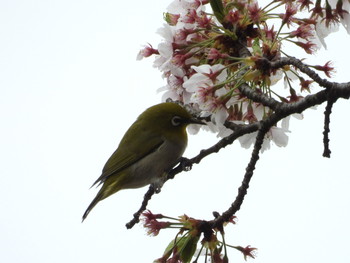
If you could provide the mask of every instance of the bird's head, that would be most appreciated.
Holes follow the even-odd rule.
[[[168,102],[155,105],[149,108],[140,115],[138,119],[140,121],[147,124],[147,126],[153,130],[158,130],[162,134],[172,133],[170,134],[178,133],[185,133],[186,125],[193,124],[205,124],[205,123],[195,118],[185,109],[181,106],[175,103]]]

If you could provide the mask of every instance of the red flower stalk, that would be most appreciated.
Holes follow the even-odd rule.
[[[332,62],[330,61],[329,61],[323,66],[319,66],[321,65],[314,66],[315,69],[321,71],[323,71],[329,79],[330,78],[332,77],[332,73],[336,72],[334,71],[334,67],[331,67]]]
[[[235,216],[231,216],[228,222],[234,224],[236,224],[236,221],[234,221],[238,218]]]
[[[298,96],[293,88],[290,88],[290,93],[291,95],[287,97],[288,99],[287,103],[291,103],[296,102],[303,98],[303,96]]]
[[[343,20],[344,18],[344,14],[348,14],[350,13],[342,8],[343,6],[343,2],[342,0],[338,0],[336,6],[335,13],[341,17]]]
[[[253,3],[248,6],[248,15],[252,22],[255,23],[260,23],[263,18],[264,12],[263,14],[261,7],[260,9],[257,2]]]
[[[244,121],[248,121],[248,123],[253,123],[257,121],[257,118],[255,114],[254,115],[254,111],[251,104],[249,104],[247,110],[247,112],[243,115],[243,119]]]
[[[314,53],[316,48],[316,44],[312,43],[311,41],[303,42],[297,41],[299,42],[294,42],[295,44],[304,49],[306,53],[311,54],[313,54]]]
[[[151,44],[148,44],[148,46],[146,46],[141,50],[140,50],[138,54],[137,59],[140,60],[145,57],[149,57],[154,54],[159,54],[159,51],[158,50],[153,48]]]
[[[216,249],[212,252],[212,256],[211,254],[214,263],[225,263],[223,257],[222,253],[221,255],[220,252]]]
[[[243,253],[245,261],[246,259],[247,261],[247,257],[250,257],[254,259],[256,255],[254,255],[256,254],[252,252],[257,250],[257,248],[254,248],[249,245],[245,247],[244,248],[241,246],[237,246],[233,247],[235,248],[241,252]]]
[[[144,227],[149,229],[147,230],[148,235],[152,235],[155,236],[159,234],[160,230],[166,228],[170,226],[170,222],[162,222],[155,219],[153,220],[151,220],[144,223]]]
[[[315,25],[317,24],[317,21],[314,19],[308,18],[304,18],[302,19],[296,19],[295,23],[299,24],[300,25],[304,24]]]
[[[234,25],[240,22],[243,17],[243,15],[241,15],[241,14],[238,10],[232,11],[234,10],[230,10],[226,16],[225,19],[226,20]]]
[[[149,210],[145,210],[142,214],[142,215],[144,218],[144,220],[148,220],[149,221],[157,219],[160,219],[164,217],[162,214],[154,214]]]
[[[321,0],[317,0],[315,6],[311,11],[312,11],[312,13],[311,17],[314,18],[318,17],[319,16],[323,17],[323,8],[321,6]]]
[[[293,31],[288,35],[291,37],[296,37],[301,38],[307,40],[314,35],[312,26],[309,24],[302,24],[296,29],[298,30]]]
[[[267,25],[265,23],[264,25],[264,30],[266,38],[270,40],[274,40],[276,36],[276,31],[274,29],[274,25],[271,25],[273,26],[269,29]]]
[[[179,16],[181,15],[177,14],[166,13],[164,16],[165,21],[169,24],[169,25],[174,26],[177,24],[178,20],[181,17]]]
[[[286,9],[285,13],[280,15],[281,20],[282,18],[282,23],[285,24],[289,25],[293,20],[293,16],[297,13],[297,9],[296,5],[290,4],[292,3],[288,3],[287,5],[286,3],[285,9]]]
[[[242,120],[242,116],[243,114],[241,110],[236,103],[235,105],[230,107],[228,110],[229,115],[228,119],[232,121],[233,120]]]
[[[197,22],[199,27],[208,29],[212,26],[211,25],[212,18],[207,16],[208,15],[200,15],[202,16],[197,16],[197,18],[196,22]]]
[[[189,11],[183,19],[183,22],[191,24],[194,24],[196,21],[198,17],[197,13],[195,9],[193,9],[189,10]]]
[[[310,0],[298,0],[298,1],[300,4],[300,10],[301,12],[304,8],[308,8],[306,9],[310,10],[310,5],[313,5],[313,2]]]
[[[178,53],[179,54],[174,54],[173,58],[172,59],[172,63],[177,66],[183,67],[185,64],[187,59],[188,59],[192,56],[194,55],[192,53],[188,53],[184,54]]]
[[[322,19],[325,20],[326,20],[326,26],[328,27],[330,23],[335,23],[339,22],[339,19],[333,10],[331,6],[328,1],[329,0],[326,0],[326,5],[325,9],[326,13],[325,11],[326,16]]]
[[[213,59],[213,60],[217,59],[226,58],[228,57],[228,54],[224,54],[219,52],[217,49],[213,48],[212,47],[208,53],[207,58],[209,59]]]
[[[305,80],[304,78],[300,77],[299,80],[300,80],[301,92],[304,92],[302,91],[307,90],[309,93],[310,91],[310,84],[314,81],[312,80]]]

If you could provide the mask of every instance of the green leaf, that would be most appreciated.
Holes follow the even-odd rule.
[[[197,235],[194,236],[190,234],[182,240],[184,241],[178,244],[179,247],[179,251],[180,259],[185,263],[190,263],[191,260],[195,252],[196,252],[197,244],[199,240],[199,236]]]
[[[254,40],[252,46],[253,52],[254,50],[254,55],[258,54],[261,55],[262,55],[262,51],[260,45],[259,39],[257,38],[255,39]]]
[[[175,243],[175,239],[171,241],[166,248],[163,254],[163,257],[169,258],[173,251]]]
[[[215,15],[219,22],[222,22],[225,16],[224,8],[223,5],[222,0],[210,0],[210,4],[213,11]]]
[[[180,258],[183,263],[190,263],[191,260],[193,256],[196,251],[198,240],[199,242],[200,235],[194,235],[190,233],[192,232],[188,232],[188,233],[182,236],[177,236],[176,239],[172,240],[168,245],[163,254],[163,260],[164,258],[168,259],[171,255],[171,254],[175,252]]]

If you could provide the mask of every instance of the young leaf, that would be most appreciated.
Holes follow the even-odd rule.
[[[224,8],[223,5],[222,0],[210,0],[210,4],[212,9],[214,13],[214,14],[220,23],[222,22],[225,16],[224,12]]]

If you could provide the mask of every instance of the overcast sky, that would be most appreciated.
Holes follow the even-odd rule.
[[[159,72],[152,67],[152,59],[136,61],[136,55],[142,45],[148,42],[156,46],[160,39],[155,32],[163,23],[163,13],[169,2],[164,0],[142,1],[86,1],[70,0],[36,1],[2,0],[0,4],[0,160],[0,262],[42,263],[53,262],[150,262],[159,257],[176,232],[165,230],[157,237],[149,237],[139,224],[127,231],[125,226],[139,206],[147,188],[123,191],[98,204],[82,225],[81,216],[98,190],[89,188],[99,175],[104,164],[129,126],[144,109],[159,102],[162,96],[155,91],[165,84]],[[250,245],[259,249],[257,259],[248,262],[290,263],[329,262],[350,263],[349,245],[350,241],[349,142],[349,102],[342,100],[334,106],[330,132],[332,159],[322,158],[322,133],[324,105],[304,113],[304,121],[291,120],[289,145],[285,148],[273,147],[262,155],[243,206],[238,213],[238,224],[227,229],[227,243],[234,245]],[[234,199],[252,150],[243,150],[237,142],[222,151],[207,158],[189,172],[181,174],[165,185],[161,193],[152,198],[149,207],[153,212],[174,216],[185,214],[196,218],[211,219],[212,211],[224,211]],[[315,59],[320,65],[332,59],[337,70],[334,81],[349,81],[349,56],[350,36],[341,30],[327,39],[329,51],[320,51]],[[218,140],[215,135],[204,131],[190,137],[186,157],[192,157]],[[228,250],[233,262],[244,262],[243,257],[236,251]]]

